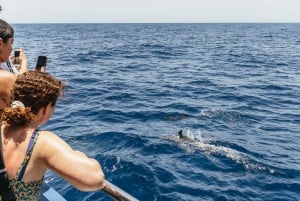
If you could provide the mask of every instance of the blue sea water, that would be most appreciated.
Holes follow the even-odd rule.
[[[64,139],[75,149],[83,151],[100,162],[107,179],[142,201],[212,200],[221,201],[226,200],[239,201],[248,200],[259,201],[284,200],[289,201],[300,200],[300,29],[300,24],[14,24],[15,32],[15,47],[24,47],[31,69],[33,69],[38,55],[47,55],[49,59],[47,71],[63,80],[67,86],[64,95],[58,102],[57,109],[51,120],[42,128],[52,130]],[[91,192],[80,192],[51,172],[47,172],[45,180],[68,200],[112,200],[101,191]],[[190,139],[185,141],[178,138],[177,134],[180,129]]]

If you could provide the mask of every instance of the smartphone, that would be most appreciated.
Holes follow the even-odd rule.
[[[37,61],[35,69],[38,71],[45,71],[46,66],[47,62],[47,56],[39,56]]]
[[[20,57],[20,49],[15,49],[14,51],[14,55],[15,59],[14,64],[20,64],[19,55]]]

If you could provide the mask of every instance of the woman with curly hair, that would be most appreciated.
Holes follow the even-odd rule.
[[[1,122],[0,127],[2,142],[2,152],[9,181],[13,188],[16,198],[23,201],[30,200],[30,201],[39,200],[40,189],[44,176],[45,170],[50,169],[58,174],[76,188],[83,191],[89,191],[103,189],[105,185],[104,174],[100,165],[96,160],[87,157],[84,153],[74,150],[62,139],[54,133],[49,131],[38,130],[38,127],[46,123],[50,118],[54,111],[57,99],[63,93],[63,83],[59,80],[44,72],[34,71],[29,71],[22,74],[18,75],[12,90],[12,96],[11,105],[3,110],[1,117]]]

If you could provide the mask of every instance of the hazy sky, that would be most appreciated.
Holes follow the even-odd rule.
[[[0,13],[0,17],[11,23],[41,23],[50,22],[54,23],[61,22],[115,22],[209,22],[300,22],[300,0],[0,0],[0,4],[4,10]]]

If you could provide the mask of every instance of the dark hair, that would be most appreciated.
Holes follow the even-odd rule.
[[[38,112],[41,108],[50,104],[53,106],[55,105],[58,97],[62,94],[63,88],[63,83],[49,74],[44,72],[36,71],[29,71],[22,74],[18,75],[12,90],[12,98],[11,102],[18,101],[24,104],[25,108],[21,107],[6,107],[3,112],[1,116],[1,121],[5,122],[11,126],[18,127],[27,126],[31,121],[35,119]]]
[[[0,38],[2,38],[4,43],[5,43],[9,40],[7,39],[14,37],[14,30],[10,24],[9,24],[5,21],[1,19],[0,20]]]

